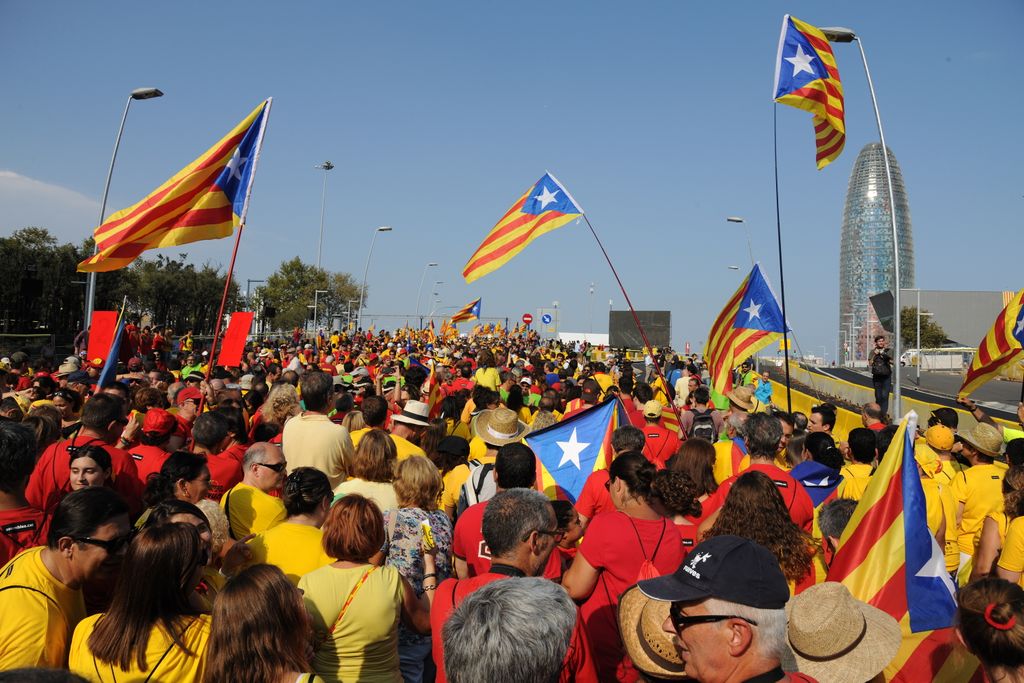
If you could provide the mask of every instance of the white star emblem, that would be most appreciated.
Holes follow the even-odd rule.
[[[937,578],[941,580],[951,596],[955,595],[955,588],[946,569],[944,555],[934,538],[931,538],[931,553],[928,560],[915,576],[923,578]]]
[[[1017,325],[1014,331],[1014,335],[1017,336],[1021,334],[1024,329],[1024,311],[1021,316],[1017,321]]]
[[[240,148],[236,148],[235,152],[225,168],[230,169],[229,178],[236,178],[241,181],[241,173],[240,169],[244,166],[248,159],[248,157],[240,157]]]
[[[582,451],[588,447],[591,443],[582,442],[578,441],[577,432],[576,428],[574,427],[569,441],[558,441],[556,443],[562,451],[562,456],[558,466],[560,468],[567,463],[570,462],[579,470],[581,466],[579,457]]]
[[[749,314],[748,323],[755,318],[760,318],[760,310],[762,306],[761,304],[757,304],[751,299],[748,307],[742,310]]]
[[[783,58],[793,65],[793,72],[792,76],[794,77],[801,72],[805,72],[814,75],[814,71],[810,65],[815,56],[804,53],[800,44],[797,44],[797,52],[793,57]]]
[[[545,209],[548,204],[556,201],[556,197],[559,191],[557,190],[553,193],[547,188],[542,186],[542,193],[533,197],[541,203],[541,210]]]

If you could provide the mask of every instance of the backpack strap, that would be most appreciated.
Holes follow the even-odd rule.
[[[485,478],[494,468],[494,463],[485,463],[473,474],[480,473],[473,485],[474,497],[475,498],[474,503],[480,502],[479,498],[485,485]]]

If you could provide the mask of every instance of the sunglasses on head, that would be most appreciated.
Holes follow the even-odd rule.
[[[757,622],[753,620],[737,615],[686,615],[682,613],[682,605],[679,603],[673,603],[670,609],[670,619],[674,628],[677,632],[690,625],[706,623],[713,623],[731,619],[739,619],[757,627]]]

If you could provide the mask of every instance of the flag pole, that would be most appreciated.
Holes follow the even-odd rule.
[[[778,253],[779,257],[781,306],[783,321],[783,341],[784,363],[786,390],[787,412],[792,414],[792,407],[790,381],[788,326],[788,318],[786,314],[786,303],[784,277],[782,240],[778,174],[777,114],[777,105],[773,105],[773,134],[775,199]]]
[[[250,181],[247,186],[241,215],[225,281],[225,286],[220,303],[205,376],[205,381],[208,385],[217,357],[217,348],[221,335],[224,312],[230,291],[239,245],[246,223],[249,201],[262,146],[273,98],[268,97],[261,124],[261,128],[256,141],[252,168],[250,172]],[[200,400],[197,414],[202,414],[206,397],[204,393]]]
[[[646,353],[654,360],[654,355],[651,345],[628,294],[606,250],[586,214],[581,212],[582,216],[603,254],[622,293],[631,313],[645,346]],[[669,400],[669,404],[676,417],[678,425],[682,423],[680,411],[671,398],[668,384],[660,365],[656,361],[654,365],[658,376],[661,380],[665,388],[666,396]]]

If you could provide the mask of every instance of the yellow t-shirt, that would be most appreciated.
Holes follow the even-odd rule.
[[[871,479],[872,465],[868,464],[855,462],[846,465],[840,470],[843,480],[839,485],[836,497],[860,501]]]
[[[393,434],[389,434],[396,447],[398,463],[414,455],[426,456],[425,452],[418,446],[404,438]]]
[[[248,545],[252,552],[254,563],[264,563],[278,566],[293,584],[297,584],[301,576],[334,561],[323,550],[322,542],[323,534],[321,529],[313,526],[285,521],[257,535]]]
[[[926,516],[928,528],[933,535],[937,533],[944,520],[945,524],[943,549],[948,572],[956,570],[959,564],[959,551],[957,545],[957,535],[955,515],[956,504],[948,487],[942,486],[935,479],[922,475],[921,482],[926,504]]]
[[[358,447],[359,442],[364,434],[374,428],[368,427],[364,427],[364,428],[356,430],[350,433],[350,437],[353,444],[354,449]]]
[[[935,479],[942,485],[947,487],[951,486],[953,480],[957,474],[967,469],[961,464],[954,460],[945,461],[940,459],[941,465],[941,470],[935,474]]]
[[[471,470],[467,464],[460,464],[444,475],[440,506],[442,510],[453,509],[457,507],[458,500],[462,486],[469,477]]]
[[[335,501],[346,495],[355,493],[363,496],[374,502],[382,512],[398,507],[397,498],[393,484],[384,482],[372,482],[356,478],[341,483],[334,489],[335,495]]]
[[[97,614],[85,618],[74,631],[69,657],[69,669],[92,683],[116,683],[128,681],[200,681],[204,677],[210,631],[211,616],[201,615],[180,618],[179,622],[183,631],[181,639],[187,648],[187,652],[173,642],[168,633],[159,626],[151,627],[145,654],[147,666],[140,670],[133,665],[131,669],[124,670],[114,664],[97,660],[89,648],[87,642],[97,623],[105,615]]]
[[[501,383],[500,375],[496,368],[491,367],[489,368],[479,368],[474,375],[474,380],[477,384],[488,388],[495,391]]]
[[[9,561],[0,572],[0,670],[28,667],[63,668],[66,662],[67,648],[76,625],[85,617],[85,607],[81,591],[69,588],[52,575],[43,563],[41,557],[42,547],[35,547],[22,552]]]
[[[471,434],[468,425],[460,420],[449,418],[446,421],[447,435],[452,436],[459,436],[469,441],[472,435]]]
[[[1001,553],[997,563],[998,567],[1008,571],[1021,573],[1021,578],[1017,583],[1024,588],[1024,517],[1018,517],[1011,521],[1006,533]]]
[[[470,450],[468,455],[469,460],[477,460],[484,463],[487,459],[486,454],[488,449],[485,441],[478,436],[474,436],[469,443]]]
[[[329,565],[302,576],[297,586],[303,591],[303,599],[312,618],[316,647],[312,667],[317,675],[331,681],[369,683],[395,683],[401,679],[397,649],[397,628],[403,596],[401,576],[396,568],[388,566],[375,568],[356,592],[341,621],[338,617],[344,604],[354,588],[370,568],[366,565],[342,569]]]
[[[950,487],[955,502],[964,506],[958,537],[959,552],[973,555],[975,536],[980,532],[984,518],[992,512],[1002,511],[1003,500],[1002,489],[1002,481],[1007,468],[994,464],[983,464],[973,466],[956,475]]]
[[[286,519],[287,515],[281,499],[273,497],[256,488],[241,482],[231,489],[221,498],[220,505],[228,517],[232,538],[240,539],[251,533],[259,533],[267,530]]]
[[[715,450],[715,460],[713,468],[713,475],[717,483],[720,484],[738,472],[734,472],[732,457],[733,441],[728,439],[715,442],[713,446]],[[741,462],[741,471],[743,466]]]

